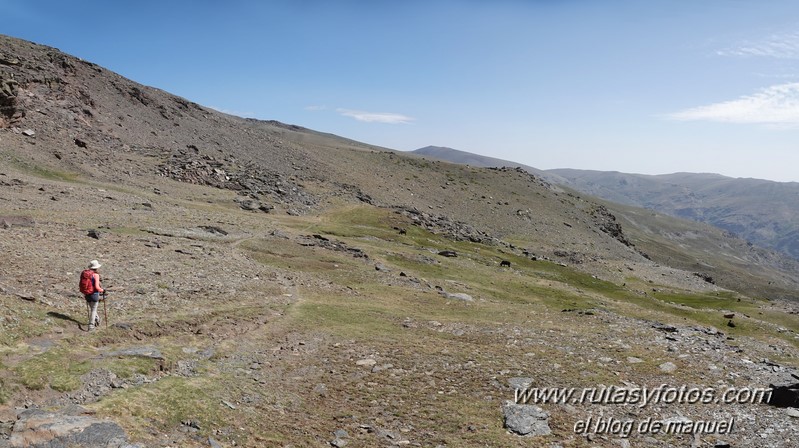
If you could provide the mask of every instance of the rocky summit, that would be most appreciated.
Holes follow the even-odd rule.
[[[799,353],[799,280],[796,262],[729,236],[721,230],[589,198],[520,168],[482,168],[433,160],[287,124],[234,117],[131,80],[51,48],[0,35],[0,427],[0,447],[291,447],[314,446],[669,447],[676,446],[793,447],[799,442],[797,357]],[[100,306],[100,325],[89,332],[86,304],[77,287],[81,271],[95,258],[108,296]]]

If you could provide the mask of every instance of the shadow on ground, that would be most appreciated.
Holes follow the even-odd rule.
[[[72,322],[76,324],[82,329],[81,324],[83,323],[68,315],[61,313],[51,311],[47,313],[48,316],[59,319]]]

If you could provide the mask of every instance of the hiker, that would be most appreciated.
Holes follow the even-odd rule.
[[[91,331],[100,324],[97,310],[100,299],[100,294],[106,292],[101,286],[99,273],[97,272],[101,265],[97,260],[92,260],[87,269],[82,272],[79,286],[81,291],[84,295],[88,309],[89,321],[88,330]]]

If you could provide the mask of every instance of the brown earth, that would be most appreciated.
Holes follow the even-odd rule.
[[[736,446],[794,446],[798,422],[784,410],[763,404],[541,405],[550,415],[551,436],[519,437],[503,429],[501,403],[513,399],[512,377],[530,377],[536,387],[651,386],[764,387],[773,375],[788,375],[797,365],[797,304],[731,291],[684,270],[647,259],[608,208],[516,169],[480,169],[426,160],[289,125],[232,117],[125,79],[98,66],[31,43],[0,37],[0,82],[5,84],[0,128],[0,242],[3,255],[0,274],[0,448],[11,443],[22,407],[59,411],[77,403],[97,417],[119,423],[132,443],[144,446],[325,446],[335,439],[356,446],[705,446],[734,439]],[[734,435],[687,435],[574,433],[575,421],[601,415],[625,419],[737,419]],[[76,291],[78,275],[91,258],[101,260],[104,283],[113,290],[107,304],[108,326],[88,334],[83,300]],[[783,292],[798,290],[792,275],[769,268]],[[679,246],[658,238],[656,247],[689,257]],[[457,257],[438,256],[443,249],[456,252]]]

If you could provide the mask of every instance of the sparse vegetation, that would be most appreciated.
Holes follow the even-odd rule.
[[[21,385],[32,390],[41,390],[48,387],[59,392],[67,392],[75,390],[81,385],[80,376],[90,371],[90,362],[83,360],[77,352],[70,352],[63,346],[32,357],[14,367],[14,378]]]
[[[740,431],[758,443],[773,443],[782,432],[762,438],[776,414],[757,407],[667,406],[652,408],[541,405],[550,415],[551,436],[520,438],[503,429],[501,403],[513,399],[510,378],[531,378],[537,388],[677,384],[712,386],[761,381],[775,369],[797,367],[797,304],[742,290],[735,293],[694,276],[700,260],[727,272],[728,277],[751,282],[756,291],[793,291],[792,276],[768,263],[751,266],[699,245],[683,247],[641,229],[623,220],[623,230],[657,259],[655,263],[603,231],[592,219],[593,201],[559,191],[517,169],[483,170],[424,160],[280,123],[239,119],[195,106],[172,110],[177,100],[164,92],[138,86],[78,62],[68,78],[47,52],[23,45],[29,62],[14,71],[21,85],[46,76],[62,79],[59,103],[44,94],[30,97],[31,107],[46,110],[87,106],[73,97],[73,84],[91,90],[95,116],[113,110],[86,133],[86,150],[105,155],[88,161],[53,129],[75,134],[90,128],[57,115],[27,114],[25,125],[37,129],[36,146],[1,128],[0,216],[33,216],[35,225],[2,228],[3,259],[0,280],[0,418],[29,403],[58,412],[74,402],[123,427],[132,442],[148,446],[209,446],[209,436],[225,446],[322,446],[330,443],[334,430],[347,430],[349,446],[589,446],[618,443],[613,437],[589,440],[573,433],[574,420],[601,413],[621,418],[726,415],[743,416]],[[75,289],[79,270],[92,258],[101,259],[104,285],[113,287],[101,328],[87,333],[85,303]],[[630,442],[663,447],[694,440],[657,435],[651,440],[636,436]],[[136,118],[114,129],[114,148],[108,148],[104,127],[127,115]],[[86,216],[85,198],[94,200],[93,214]],[[99,239],[87,236],[88,228],[99,229]]]
[[[22,159],[15,155],[11,155],[10,165],[21,172],[27,174],[43,179],[64,182],[77,182],[81,179],[78,174],[64,171],[45,166],[29,160]]]

